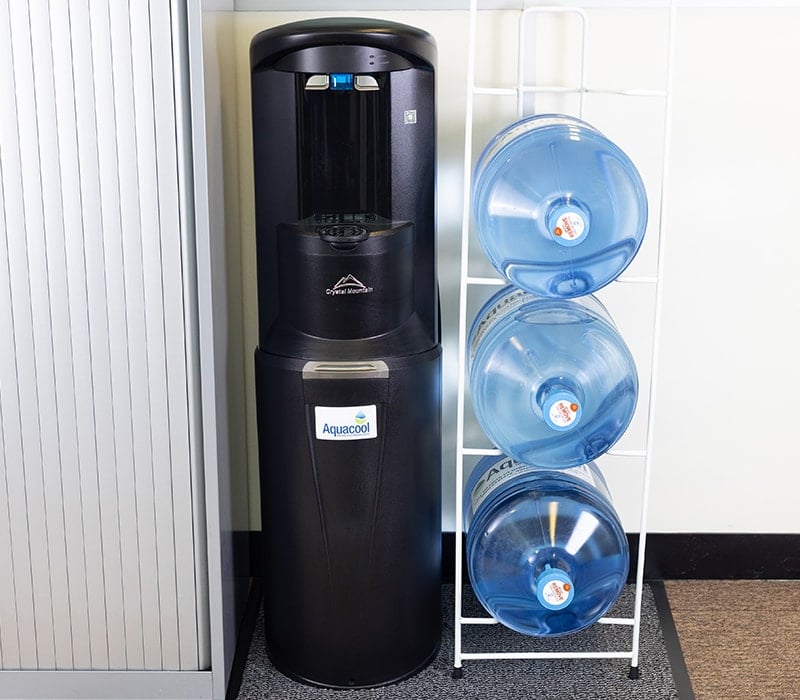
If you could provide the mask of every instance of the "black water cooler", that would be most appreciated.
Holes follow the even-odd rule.
[[[427,665],[437,653],[440,638],[441,482],[441,371],[434,221],[435,122],[434,80],[435,46],[429,34],[404,25],[355,19],[329,19],[295,23],[262,32],[252,40],[251,53],[260,344],[255,354],[265,571],[265,621],[267,650],[274,665],[285,674],[309,684],[341,688],[378,686],[403,679]]]

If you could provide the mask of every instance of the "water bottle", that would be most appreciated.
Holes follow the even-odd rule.
[[[596,465],[592,463],[564,470],[547,470],[525,465],[503,456],[481,458],[468,480],[464,495],[467,566],[474,593],[487,611],[502,624],[521,633],[537,636],[555,636],[579,631],[597,621],[618,598],[627,579],[629,564],[629,552],[626,534],[612,505],[606,483]]]
[[[543,298],[509,285],[492,296],[477,314],[469,334],[469,372],[471,399],[477,421],[490,440],[503,452],[521,462],[547,468],[566,468],[586,463],[606,452],[622,435],[631,421],[637,401],[638,381],[633,357],[603,305],[592,295],[574,299]]]
[[[647,219],[647,200],[644,186],[636,167],[622,150],[592,126],[578,119],[561,115],[541,115],[523,119],[503,130],[490,141],[476,164],[473,182],[473,205],[478,237],[487,256],[495,268],[513,284],[541,296],[571,298],[594,292],[619,276],[636,254],[644,236]]]

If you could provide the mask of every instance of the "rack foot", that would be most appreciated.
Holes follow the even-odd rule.
[[[639,670],[639,666],[638,665],[636,666],[631,666],[628,675],[629,679],[634,680],[638,680],[640,676]]]
[[[452,673],[452,678],[456,680],[459,680],[463,678],[463,668],[459,666],[458,667],[454,667]]]

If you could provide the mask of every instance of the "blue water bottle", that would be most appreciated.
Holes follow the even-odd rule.
[[[485,148],[475,167],[473,182],[473,208],[479,241],[493,266],[512,283],[541,296],[571,298],[594,292],[619,276],[636,254],[644,237],[647,220],[647,198],[642,180],[634,164],[622,150],[592,126],[578,119],[562,115],[538,115],[521,120],[498,133]]]
[[[477,421],[490,440],[502,451],[518,461],[549,468],[566,468],[586,463],[606,452],[622,435],[631,421],[637,401],[638,381],[633,357],[603,305],[592,295],[575,299],[542,298],[508,285],[489,299],[476,316],[469,334],[469,372],[471,399]]]
[[[617,600],[626,582],[629,568],[629,553],[627,537],[611,502],[607,485],[596,465],[592,463],[564,470],[542,469],[522,464],[503,456],[481,458],[468,480],[464,494],[467,567],[474,592],[489,614],[509,628],[532,636],[555,636],[579,631],[597,621]]]

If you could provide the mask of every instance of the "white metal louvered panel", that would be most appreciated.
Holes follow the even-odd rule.
[[[0,587],[0,669],[197,669],[207,667],[208,639],[202,576],[204,572],[200,464],[192,449],[194,425],[190,397],[192,343],[187,341],[186,292],[188,283],[181,221],[171,4],[153,0],[109,1],[51,0],[47,9],[14,0],[0,0],[0,365],[0,567],[5,581]]]

